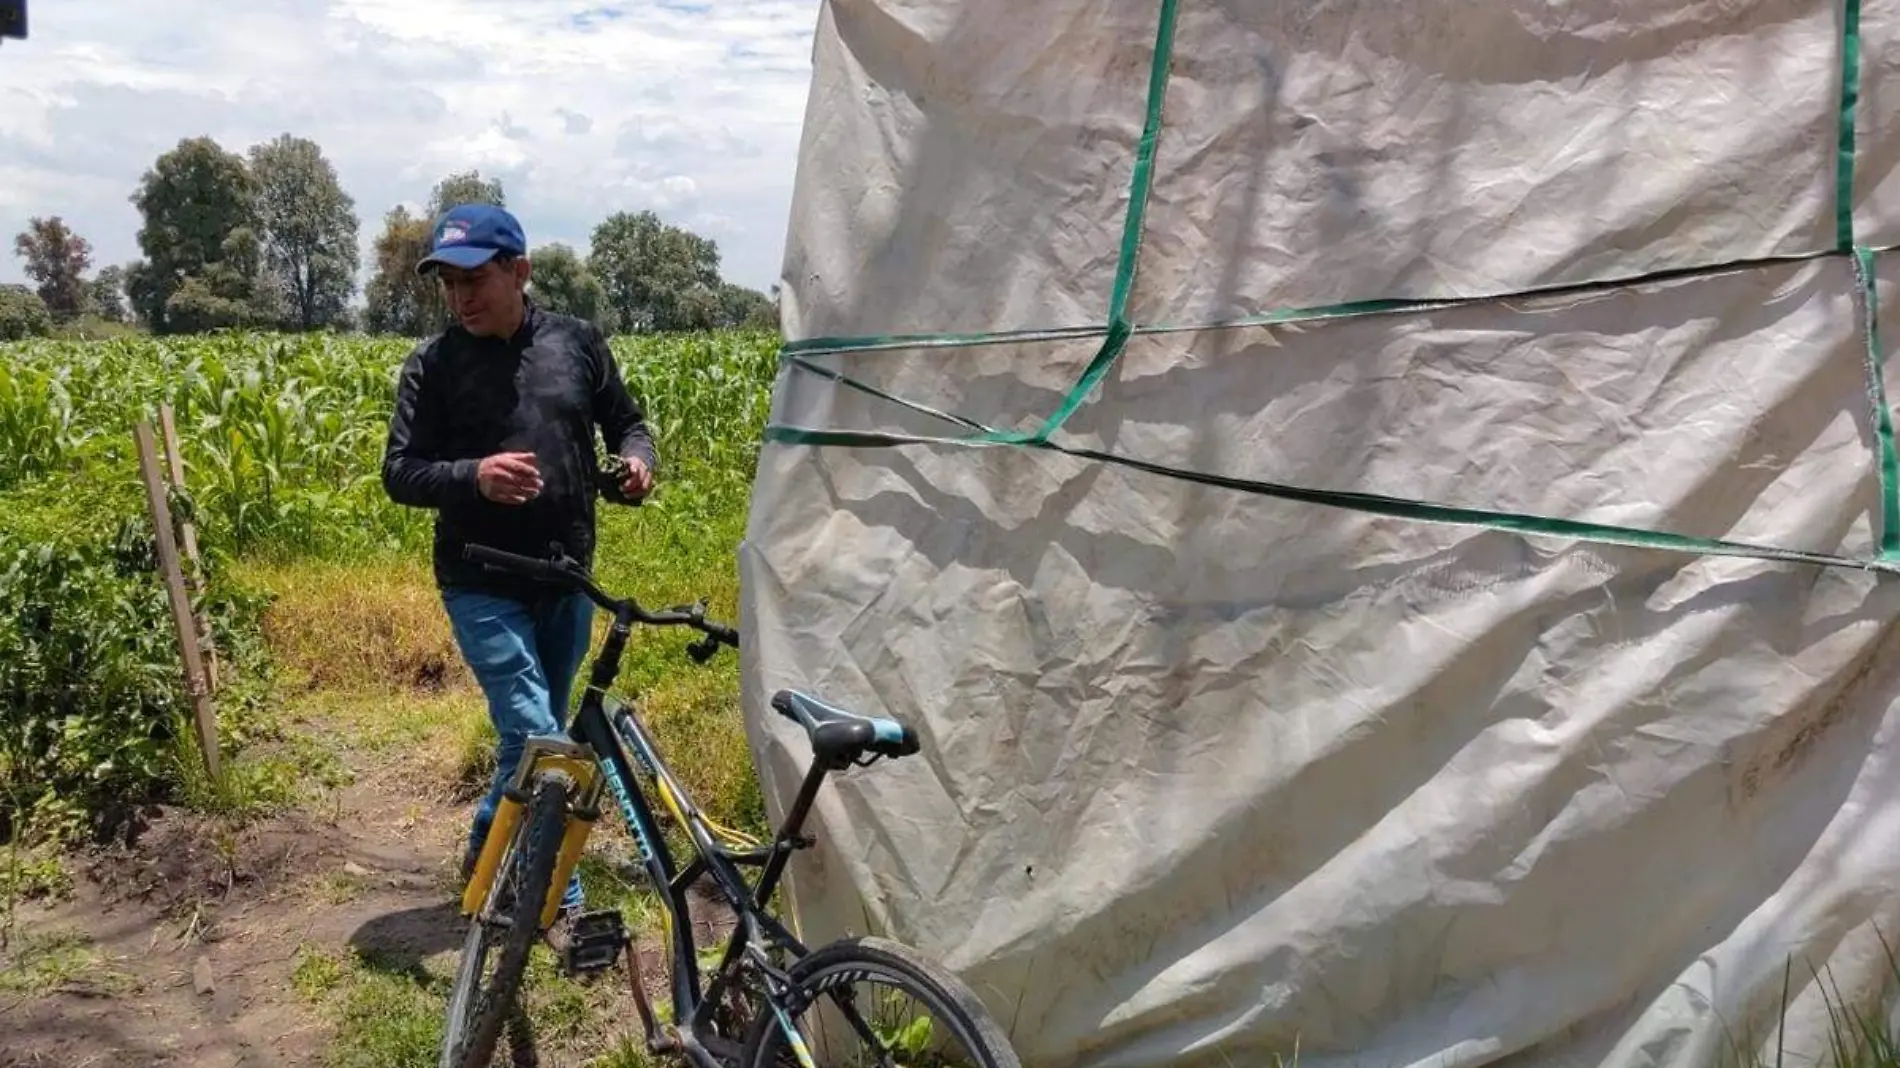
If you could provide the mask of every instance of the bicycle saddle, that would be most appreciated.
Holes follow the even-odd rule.
[[[770,704],[776,711],[807,729],[815,753],[822,762],[835,769],[857,762],[866,752],[893,759],[919,752],[920,744],[914,729],[892,720],[862,716],[803,693],[787,689],[774,694]]]

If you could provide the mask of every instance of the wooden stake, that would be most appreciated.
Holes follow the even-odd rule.
[[[193,707],[198,736],[208,772],[216,779],[219,762],[215,717],[205,684],[196,629],[175,542],[163,474],[160,468],[152,427],[148,420],[139,420],[136,429],[141,471],[145,485],[157,543],[157,550],[183,657],[186,687]]]
[[[186,486],[182,455],[172,407],[167,403],[160,406],[160,422],[172,487]],[[188,589],[195,595],[202,597],[204,590],[202,582],[204,571],[193,521],[187,518],[180,523],[184,553],[192,568]],[[201,611],[195,613],[195,622],[205,655],[206,681],[209,692],[215,693],[218,688],[218,658],[208,619]]]

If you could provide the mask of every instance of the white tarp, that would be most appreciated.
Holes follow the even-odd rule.
[[[1854,570],[1605,545],[1293,503],[1029,448],[860,448],[766,444],[743,558],[744,702],[773,812],[783,812],[809,759],[803,733],[765,708],[786,685],[919,727],[923,754],[841,777],[823,798],[791,888],[808,939],[875,930],[939,956],[978,987],[1034,1068],[1262,1064],[1274,1053],[1324,1065],[1712,1065],[1774,1052],[1785,974],[1790,1059],[1822,1051],[1835,989],[1880,1016],[1894,976],[1875,927],[1900,951],[1900,720],[1900,579]],[[1130,317],[1175,326],[1335,301],[1479,296],[1833,249],[1843,29],[1837,2],[1252,3],[1182,0]],[[1291,325],[1139,335],[1057,439],[1193,471],[1868,558],[1882,536],[1878,456],[1853,263],[1837,255],[1620,286]],[[834,0],[824,5],[783,279],[792,339],[1102,324],[1115,274],[1160,5],[1130,0]],[[813,359],[892,393],[1002,427],[1031,428],[1062,401],[1099,339],[829,354]],[[1860,243],[1885,244],[1900,227],[1896,13],[1865,11],[1854,221]],[[787,371],[774,398],[775,424],[944,435],[960,429],[804,372]],[[1882,350],[1900,333],[1900,268],[1881,258]]]

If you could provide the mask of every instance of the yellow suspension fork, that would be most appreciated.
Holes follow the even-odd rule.
[[[523,809],[523,800],[514,784],[509,784],[499,802],[482,850],[462,896],[462,914],[470,917],[479,911],[488,897],[496,870],[502,858],[511,849],[513,837]]]
[[[594,766],[590,764],[587,768],[591,780],[576,793],[584,800],[570,807],[555,868],[538,924],[544,929],[552,924],[570,879],[584,849],[588,837],[600,814],[598,802],[599,786]]]
[[[486,901],[503,858],[513,850],[513,840],[531,793],[530,785],[544,775],[552,774],[568,785],[568,809],[556,865],[540,918],[541,927],[551,924],[599,813],[599,799],[604,783],[591,749],[560,738],[530,738],[516,773],[504,791],[481,852],[462,897],[463,915],[474,915]]]

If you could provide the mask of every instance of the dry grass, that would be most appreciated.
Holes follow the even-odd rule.
[[[311,734],[323,736],[331,745],[370,757],[369,765],[403,782],[404,788],[443,803],[471,800],[486,785],[494,764],[495,735],[479,692],[469,687],[442,691],[379,692],[367,691],[314,691],[297,698],[295,716]]]
[[[245,578],[277,596],[264,621],[265,636],[288,678],[305,688],[333,691],[441,691],[474,686],[456,646],[426,559],[397,558],[363,563],[303,562],[293,565],[249,565]]]
[[[641,715],[654,734],[662,756],[688,792],[714,820],[758,834],[764,829],[765,813],[733,681],[724,671],[708,670],[684,671],[667,677],[640,696]]]
[[[249,564],[246,579],[276,596],[264,622],[267,638],[290,686],[301,690],[300,709],[308,718],[341,728],[348,745],[386,751],[397,764],[443,787],[451,800],[469,801],[485,789],[494,765],[495,732],[473,679],[459,656],[425,560],[380,558],[351,563],[305,561],[293,565]],[[764,812],[737,701],[736,663],[729,653],[707,667],[693,666],[681,652],[690,636],[682,632],[637,630],[615,692],[638,701],[667,761],[696,800],[719,821],[758,831]],[[708,595],[715,613],[730,615],[737,594],[729,575],[701,575],[696,583],[668,573],[663,594],[640,586],[658,584],[650,570],[637,582],[624,559],[605,561],[603,579],[665,603],[691,591]],[[607,620],[595,618],[594,650],[604,638]]]
[[[289,685],[302,691],[300,713],[339,732],[339,739],[350,746],[376,752],[404,770],[441,785],[449,800],[471,800],[485,787],[494,766],[496,735],[475,682],[456,646],[426,559],[404,557],[351,563],[306,561],[290,565],[250,564],[247,579],[276,596],[264,620],[265,635]]]
[[[496,749],[500,739],[484,704],[478,700],[464,707],[458,718],[452,721],[445,742],[436,748],[436,770],[450,785],[457,800],[473,800],[487,790],[497,763]]]

